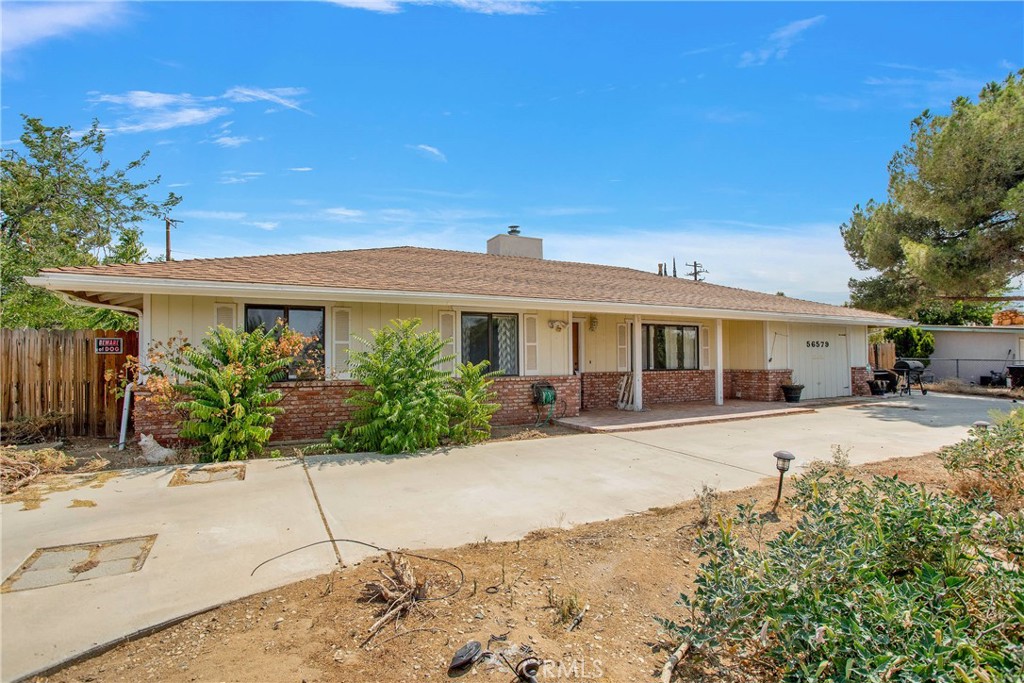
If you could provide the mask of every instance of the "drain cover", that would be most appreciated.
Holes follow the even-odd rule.
[[[197,465],[193,467],[183,468],[176,470],[169,483],[169,487],[218,482],[220,481],[245,480],[245,463],[226,463],[211,465]]]
[[[158,535],[154,534],[146,536],[42,548],[36,550],[0,587],[0,592],[20,591],[133,572],[141,569]]]

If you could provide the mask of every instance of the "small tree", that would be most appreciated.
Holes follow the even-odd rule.
[[[259,454],[272,435],[274,416],[284,411],[274,405],[282,399],[281,391],[270,389],[270,383],[284,378],[292,358],[278,354],[277,328],[268,332],[261,328],[248,333],[218,325],[203,341],[201,347],[183,349],[182,355],[188,366],[177,361],[172,369],[186,381],[174,388],[187,398],[177,403],[176,407],[187,415],[180,429],[181,437],[198,441],[197,449],[204,461],[244,460],[251,454]]]
[[[886,330],[884,335],[887,340],[894,342],[897,357],[922,359],[925,365],[929,364],[928,357],[934,352],[935,346],[934,335],[930,332],[914,327],[892,328]]]
[[[485,372],[490,362],[485,360],[478,364],[468,363],[460,363],[456,370],[456,376],[452,378],[451,414],[450,419],[452,441],[465,444],[479,442],[489,438],[491,431],[491,419],[494,413],[501,408],[495,401],[497,394],[491,390],[493,378],[502,374],[500,370]]]
[[[392,320],[388,327],[373,332],[373,342],[361,340],[370,350],[351,352],[350,357],[351,376],[369,388],[355,393],[348,401],[356,407],[352,422],[347,425],[341,437],[344,449],[356,451],[367,450],[393,454],[438,446],[449,433],[449,408],[451,393],[447,373],[438,368],[454,358],[441,354],[445,343],[437,331],[417,332],[422,320],[412,319],[403,321]]]

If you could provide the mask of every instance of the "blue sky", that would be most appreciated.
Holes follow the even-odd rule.
[[[954,96],[969,95],[1024,65],[1024,3],[852,3],[526,2],[353,0],[342,2],[3,3],[2,136],[4,147],[17,146],[21,113],[83,130],[94,117],[109,131],[108,154],[116,165],[150,149],[149,174],[163,176],[159,191],[183,195],[172,243],[179,258],[340,249],[407,244],[480,251],[488,237],[518,223],[526,235],[544,237],[546,257],[655,269],[659,261],[703,262],[711,282],[839,303],[847,298],[846,280],[856,274],[837,231],[856,203],[884,197],[889,157],[907,139],[910,120],[927,107],[944,113]],[[146,243],[156,253],[163,252],[163,225],[146,225]]]

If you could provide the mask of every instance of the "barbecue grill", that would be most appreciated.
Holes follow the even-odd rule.
[[[907,394],[908,396],[912,396],[912,387],[916,382],[923,396],[928,392],[924,387],[921,378],[925,368],[924,364],[920,361],[907,359],[898,359],[894,365],[893,370],[899,377],[899,395]]]

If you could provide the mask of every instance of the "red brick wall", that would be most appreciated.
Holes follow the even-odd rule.
[[[792,370],[724,370],[724,394],[726,399],[735,399],[759,401],[776,401],[783,400],[780,385],[791,382]]]
[[[663,403],[715,400],[714,370],[666,370],[643,372],[643,403],[653,405]]]
[[[643,373],[643,404],[675,403],[677,402],[714,400],[714,370],[669,370],[667,371],[648,371]],[[584,401],[584,409],[591,409],[616,407],[618,399],[620,380],[625,373],[617,372],[591,372],[582,374]]]
[[[619,372],[586,372],[581,375],[583,387],[583,409],[612,408],[616,407],[618,399],[619,386],[621,379],[625,373]]]
[[[873,373],[869,371],[866,367],[851,367],[851,385],[852,395],[857,396],[871,396],[870,388],[867,383],[870,380],[874,379]]]
[[[360,386],[358,382],[347,380],[308,381],[276,383],[273,387],[283,392],[283,398],[278,405],[285,411],[274,418],[272,442],[321,439],[325,432],[350,419],[353,409],[345,400]],[[579,415],[579,395],[580,377],[500,377],[495,380],[494,388],[502,407],[493,417],[492,424],[499,425],[530,424],[537,420],[537,411],[532,402],[532,384],[538,381],[549,381],[556,389],[558,398],[556,417]],[[142,391],[134,406],[135,434],[152,433],[159,442],[164,445],[180,443],[177,426],[181,417],[172,410],[145,399],[148,394]]]
[[[580,376],[526,377],[496,377],[493,388],[497,393],[497,401],[502,407],[492,418],[492,425],[507,425],[530,424],[538,420],[537,406],[533,404],[532,384],[541,381],[549,382],[555,389],[557,394],[556,417],[570,417],[579,415]],[[547,415],[546,408],[543,416]]]
[[[152,435],[160,444],[165,446],[177,444],[183,442],[178,437],[177,423],[181,418],[179,414],[168,406],[159,404],[151,398],[150,392],[145,391],[139,391],[135,393],[133,407],[133,415],[134,431],[136,438],[142,434]]]
[[[283,392],[282,401],[276,405],[285,411],[275,417],[271,442],[321,439],[326,431],[337,428],[342,422],[349,420],[354,409],[344,400],[361,386],[358,382],[350,380],[333,380],[329,381],[303,381],[275,383],[272,387]]]

